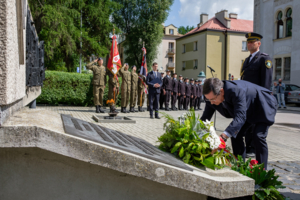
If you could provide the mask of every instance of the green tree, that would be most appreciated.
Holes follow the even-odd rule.
[[[105,57],[109,52],[110,40],[109,35],[112,31],[113,25],[109,18],[113,11],[120,8],[119,4],[110,0],[37,0],[29,0],[29,4],[35,24],[39,39],[45,41],[45,65],[48,69],[70,71],[75,71],[77,66],[79,66],[79,58],[80,52],[82,52],[83,60],[87,61],[88,57],[93,54]],[[80,47],[80,39],[82,36],[82,51]],[[81,18],[81,10],[82,12],[82,29],[80,24]]]
[[[115,11],[112,16],[112,20],[123,33],[126,37],[126,40],[124,42],[124,52],[127,56],[125,61],[131,65],[135,65],[140,66],[142,59],[142,50],[143,42],[145,42],[145,47],[147,50],[147,63],[149,67],[150,67],[157,54],[157,46],[161,43],[163,35],[163,23],[167,18],[169,9],[172,4],[174,0],[113,0],[114,2],[122,4],[124,6],[120,9]]]
[[[194,26],[190,26],[192,27],[188,26],[184,27],[185,26],[181,26],[178,28],[178,32],[183,35],[184,35],[195,28]]]

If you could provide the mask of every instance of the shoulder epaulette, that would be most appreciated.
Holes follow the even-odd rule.
[[[268,56],[269,56],[269,55],[265,53],[261,53],[261,55]]]

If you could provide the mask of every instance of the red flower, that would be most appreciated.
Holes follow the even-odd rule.
[[[252,166],[258,164],[258,161],[256,160],[251,160],[250,162],[250,166]]]
[[[219,149],[225,149],[226,148],[226,144],[224,140],[220,137],[221,144],[219,145]]]

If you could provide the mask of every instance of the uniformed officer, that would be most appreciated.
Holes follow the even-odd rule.
[[[217,78],[210,78],[205,80],[203,87],[203,93],[205,96],[207,102],[201,120],[210,120],[216,110],[223,116],[227,118],[233,118],[233,120],[221,135],[220,137],[226,141],[230,136],[234,155],[242,155],[244,159],[246,151],[243,137],[245,132],[251,124],[255,124],[253,138],[256,151],[256,160],[260,163],[264,163],[265,170],[267,170],[268,156],[268,148],[266,139],[269,127],[274,123],[277,109],[277,101],[268,89],[249,82],[241,80],[234,81],[222,81]]]
[[[264,37],[259,34],[255,33],[248,33],[244,36],[247,38],[247,47],[250,52],[250,56],[243,62],[241,70],[241,80],[249,81],[250,82],[266,88],[266,89],[270,90],[271,86],[272,77],[273,71],[272,62],[270,57],[268,54],[260,52],[259,47],[260,49],[261,42],[260,40]],[[247,149],[247,157],[254,157],[254,149],[252,144],[251,146],[252,140],[252,134],[254,127],[252,127],[247,130],[247,133],[245,137]]]
[[[130,104],[130,112],[135,112],[134,108],[137,101],[138,89],[138,74],[136,72],[136,67],[137,66],[133,65],[131,73],[131,87]]]
[[[192,78],[190,79],[191,85],[191,91],[190,104],[190,108],[196,109],[195,108],[195,101],[197,97],[197,89],[195,84],[194,83],[194,79]]]
[[[198,81],[196,78],[195,82],[196,92],[196,97],[194,103],[194,109],[195,111],[198,110],[197,105],[198,101],[197,103],[198,99],[199,91]]]
[[[160,109],[163,109],[163,105],[165,101],[165,96],[163,91],[163,87],[161,87],[160,99],[159,100],[160,105]],[[161,80],[163,84],[164,75],[164,72],[159,73],[161,74]]]
[[[100,109],[103,104],[103,98],[104,90],[106,86],[106,71],[104,66],[103,65],[103,60],[102,58],[98,58],[92,62],[88,64],[87,64],[86,68],[92,70],[93,72],[93,89],[94,103],[96,107],[96,113],[100,113],[98,112],[104,113],[104,110]]]
[[[138,107],[138,111],[140,112],[144,112],[144,109],[143,111],[142,107],[144,103],[145,97],[145,84],[144,84],[146,80],[145,77],[142,77],[143,80],[140,79],[142,78],[138,78],[138,101],[137,103]],[[140,69],[138,72],[139,75],[140,71]]]
[[[163,90],[165,98],[165,109],[166,111],[170,111],[169,106],[170,99],[173,87],[172,86],[172,79],[170,75],[170,70],[166,70],[166,75],[163,80]]]
[[[121,112],[124,113],[129,113],[129,111],[126,111],[126,108],[129,103],[130,96],[131,84],[131,74],[128,70],[129,66],[126,62],[123,67],[119,70],[119,73],[122,78],[121,93]]]
[[[118,72],[115,76],[110,70],[107,69],[106,71],[106,75],[109,77],[108,84],[109,89],[108,92],[108,98],[109,100],[113,99],[114,100],[114,104],[110,106],[115,106],[117,102],[117,98],[119,91],[119,82],[117,78],[117,77],[119,74]]]
[[[171,97],[172,110],[177,111],[175,110],[179,110],[175,107],[177,101],[178,91],[178,85],[177,74],[175,73],[173,74],[172,85],[172,90],[171,95],[172,99]]]
[[[191,85],[189,83],[189,79],[187,78],[185,78],[185,89],[184,104],[184,110],[189,110],[190,99],[191,93]]]
[[[184,103],[185,89],[185,81],[184,83],[182,75],[179,76],[178,91],[178,106],[179,110],[183,110],[184,106],[183,107]]]
[[[198,85],[197,83],[198,87],[198,91],[197,100],[197,104],[196,104],[197,106],[197,110],[202,110],[200,106],[201,106],[202,91],[203,90],[202,87],[202,83],[201,85],[202,81],[203,80],[198,80]]]

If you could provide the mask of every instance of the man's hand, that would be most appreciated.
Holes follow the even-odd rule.
[[[193,95],[191,95],[191,98],[193,98]]]
[[[163,91],[165,96],[166,92],[165,89]]]
[[[97,59],[95,60],[93,61],[96,62],[99,60]]]
[[[186,96],[183,97],[186,98]]]
[[[114,93],[116,91],[116,87],[114,87],[113,89]]]
[[[161,85],[157,83],[155,84],[154,85],[155,88],[159,88],[160,86]]]
[[[173,95],[173,92],[171,92],[171,95]]]

